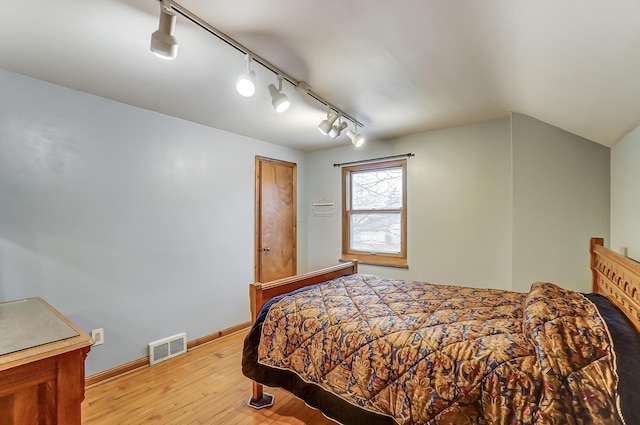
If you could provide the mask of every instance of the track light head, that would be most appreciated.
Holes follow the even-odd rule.
[[[319,130],[322,134],[328,135],[329,133],[332,129],[333,123],[335,122],[338,117],[338,115],[332,112],[328,112],[327,114],[327,118],[321,122],[318,126]]]
[[[365,137],[364,136],[354,132],[350,130],[347,131],[347,136],[351,139],[352,143],[355,147],[359,147],[363,145],[365,141]]]
[[[236,81],[236,89],[239,94],[245,97],[250,97],[254,95],[256,90],[255,81],[255,72],[250,69],[250,65],[251,59],[249,55],[246,56],[247,66],[247,70],[244,74],[240,75]]]
[[[276,111],[276,112],[281,113],[287,110],[290,106],[290,102],[288,98],[282,91],[282,77],[278,76],[279,87],[277,89],[274,84],[269,84],[268,90],[272,98],[272,104]]]
[[[343,130],[347,127],[347,123],[342,121],[340,116],[338,121],[338,123],[333,125],[328,133],[329,136],[334,139],[338,137]]]
[[[287,110],[290,106],[290,102],[285,94],[276,89],[276,88],[272,83],[268,87],[272,97],[272,104],[276,111],[276,112],[281,113]]]
[[[160,58],[171,60],[177,58],[178,43],[173,34],[175,28],[176,16],[174,12],[163,1],[161,4],[161,9],[158,29],[151,36],[150,50]]]
[[[236,89],[239,94],[245,97],[250,97],[254,95],[256,90],[255,83],[255,71],[251,70],[243,74],[237,79],[236,84]]]

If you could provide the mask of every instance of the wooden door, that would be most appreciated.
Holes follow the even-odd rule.
[[[295,275],[297,271],[296,223],[297,219],[296,202],[296,164],[288,162],[262,157],[256,157],[256,263],[255,278],[257,282],[266,282],[284,277]]]

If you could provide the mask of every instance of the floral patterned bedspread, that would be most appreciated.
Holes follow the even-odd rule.
[[[613,352],[607,329],[594,306],[582,295],[548,283],[534,283],[528,294],[497,290],[467,288],[388,279],[370,275],[358,274],[339,278],[291,296],[286,296],[271,306],[262,327],[258,358],[260,364],[293,372],[306,382],[315,384],[363,409],[391,417],[399,424],[622,424],[617,405],[617,377]]]

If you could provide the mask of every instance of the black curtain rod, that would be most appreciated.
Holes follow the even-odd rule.
[[[351,165],[370,162],[378,161],[383,160],[387,160],[405,157],[412,157],[416,155],[413,153],[407,153],[405,154],[397,155],[382,157],[363,160],[354,161],[342,163],[334,163],[333,166],[335,167],[339,167],[347,165]]]

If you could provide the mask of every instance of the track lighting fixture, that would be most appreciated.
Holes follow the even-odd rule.
[[[278,74],[278,89],[272,84],[268,85],[268,90],[272,98],[272,104],[276,111],[276,112],[281,113],[287,110],[290,106],[290,102],[288,98],[282,91],[282,81],[283,77]]]
[[[245,97],[250,97],[254,95],[256,90],[255,81],[255,72],[250,69],[251,57],[247,53],[246,57],[247,67],[247,71],[238,77],[236,84],[236,89],[239,94]]]
[[[175,13],[171,10],[170,2],[167,0],[162,0],[158,30],[153,33],[151,37],[150,50],[159,57],[170,60],[177,57],[178,44],[176,39],[173,35],[175,27],[176,17]]]
[[[328,135],[329,133],[332,129],[333,124],[336,120],[338,118],[338,114],[334,113],[331,111],[331,107],[327,104],[327,118],[321,122],[318,126],[319,130],[322,134]]]
[[[357,123],[355,126],[355,132],[354,132],[350,130],[347,131],[347,136],[351,139],[352,143],[356,148],[361,146],[363,145],[365,141],[365,137],[357,132]]]
[[[280,113],[285,111],[291,106],[287,95],[282,92],[283,79],[296,88],[300,95],[305,95],[319,102],[327,107],[327,117],[318,126],[319,130],[324,134],[336,139],[347,126],[347,121],[353,122],[356,131],[347,131],[348,136],[357,148],[364,143],[364,136],[358,134],[358,126],[362,127],[361,123],[348,114],[333,106],[317,94],[312,91],[309,85],[292,77],[265,59],[259,56],[182,6],[175,0],[159,0],[161,6],[158,29],[151,36],[150,50],[155,54],[164,59],[173,59],[177,57],[178,45],[177,41],[173,34],[175,29],[176,21],[176,14],[178,14],[245,55],[247,71],[236,80],[236,89],[241,96],[250,97],[255,94],[256,86],[255,73],[251,68],[251,62],[257,63],[278,77],[278,87],[271,83],[267,87],[272,99],[272,106]]]
[[[340,114],[338,118],[338,123],[333,125],[328,133],[329,136],[334,139],[338,137],[343,130],[347,127],[347,123],[342,121],[342,117]]]

